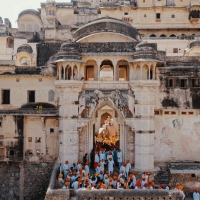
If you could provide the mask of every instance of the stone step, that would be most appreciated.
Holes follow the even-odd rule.
[[[78,198],[74,197],[70,197],[70,200],[76,200]]]

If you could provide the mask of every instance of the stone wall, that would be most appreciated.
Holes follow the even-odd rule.
[[[19,182],[20,172],[20,168],[18,163],[11,163],[1,162],[0,165],[0,199],[3,200],[15,200],[19,199]]]
[[[172,174],[171,177],[171,183],[175,184],[179,184],[178,183],[183,185],[184,187],[184,191],[187,197],[190,198],[188,197],[192,198],[192,194],[195,188],[199,188],[200,186],[200,174],[185,174],[181,173],[183,174]]]
[[[163,190],[159,190],[155,189],[156,190],[94,190],[90,191],[86,190],[78,190],[77,193],[77,200],[99,200],[104,199],[111,200],[115,199],[116,200],[124,200],[145,199],[149,199],[154,200],[152,199],[169,200],[176,200],[174,199],[181,200],[182,198],[182,197],[176,193],[177,194],[171,194],[167,191]]]
[[[36,200],[34,199],[42,200],[44,199],[50,178],[50,177],[54,163],[48,162],[50,163],[43,163],[45,162],[37,163],[16,163],[12,162],[8,163],[4,162],[0,162],[0,199],[3,200],[16,200],[20,199],[29,200]]]

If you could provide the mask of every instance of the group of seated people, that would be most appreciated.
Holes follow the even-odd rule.
[[[93,171],[89,169],[89,164],[87,161],[83,167],[81,160],[78,160],[77,165],[73,165],[73,167],[69,168],[69,164],[67,160],[62,168],[63,172],[59,174],[58,179],[58,187],[65,189],[74,189],[74,193],[75,197],[78,189],[87,190],[94,190],[101,189],[99,190],[110,189],[140,189],[144,190],[151,189],[149,190],[157,189],[161,189],[170,190],[175,188],[180,191],[183,197],[184,195],[183,190],[183,186],[179,185],[174,186],[170,183],[166,185],[164,184],[156,185],[154,181],[149,181],[150,174],[147,172],[143,172],[142,177],[136,172],[130,172],[130,166],[128,171],[126,171],[126,166],[131,164],[128,159],[120,168],[119,171],[114,171],[107,170],[99,164],[95,169],[95,172],[91,173]],[[112,161],[112,157],[108,160]],[[109,170],[109,165],[108,168]]]

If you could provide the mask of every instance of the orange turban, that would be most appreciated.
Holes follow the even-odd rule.
[[[63,176],[63,174],[59,174],[59,176],[57,177],[62,178]]]
[[[199,191],[198,188],[195,188],[195,191],[198,192]]]
[[[65,186],[69,186],[69,182],[65,182],[64,186],[65,184]]]
[[[136,175],[138,173],[135,171],[134,170],[133,175]]]
[[[68,161],[66,159],[65,164],[68,164]]]
[[[172,187],[172,184],[170,183],[167,184],[169,185],[167,186]]]
[[[183,186],[179,185],[178,188],[179,190],[183,190]]]

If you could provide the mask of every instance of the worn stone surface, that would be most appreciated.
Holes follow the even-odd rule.
[[[85,190],[78,190],[77,193],[77,200],[87,200],[91,199],[92,200],[94,199],[99,200],[103,198],[104,199],[114,199],[116,200],[127,199],[140,198],[150,198],[151,196],[151,199],[180,199],[182,198],[178,195],[176,196],[172,195],[170,198],[169,193],[169,192],[162,190],[156,190],[156,189],[152,191],[150,190],[95,190],[91,191]]]
[[[47,189],[50,177],[54,163],[16,163],[11,162],[9,163],[1,162],[0,165],[0,199],[3,200],[18,200],[20,197],[20,186],[24,189],[22,193],[21,192],[21,197],[25,200],[43,200]],[[20,183],[20,164],[21,164],[24,171],[21,175],[24,175],[24,181]],[[23,184],[25,185],[19,185],[21,184],[19,183]]]
[[[18,200],[19,198],[19,177],[20,171],[19,164],[17,163],[9,163],[1,162],[0,165],[0,199],[3,200]]]

